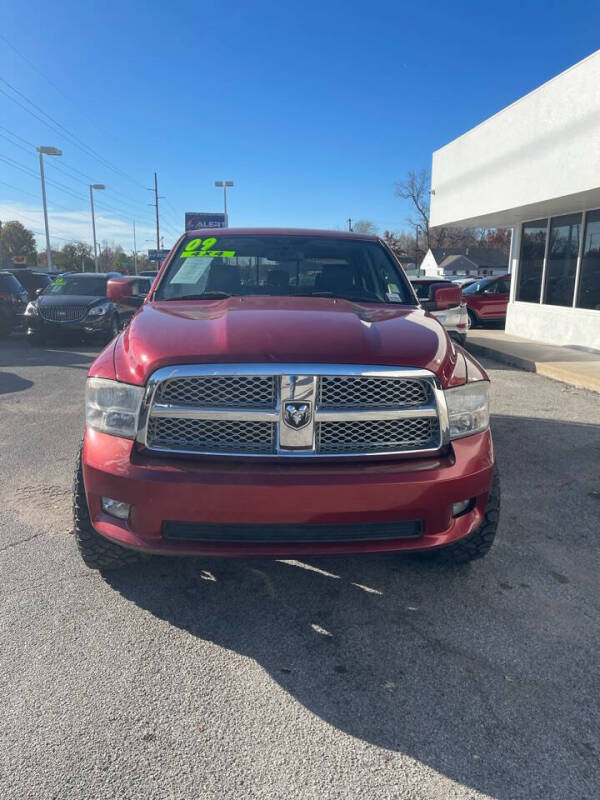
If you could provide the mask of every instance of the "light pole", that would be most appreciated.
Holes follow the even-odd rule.
[[[235,186],[233,181],[215,181],[215,187],[222,187],[223,189],[224,208],[225,222],[225,226],[228,227],[227,197],[227,188]]]
[[[52,156],[61,156],[62,152],[60,149],[48,146],[41,146],[37,148],[39,153],[43,206],[45,225],[46,248],[47,260],[47,271],[52,270],[52,262],[48,223],[47,204],[46,197],[43,155]]]
[[[90,194],[91,214],[92,218],[93,238],[95,271],[98,272],[98,261],[97,248],[96,237],[95,218],[93,196],[93,190],[104,190],[106,185],[100,184],[92,184],[89,186]]]

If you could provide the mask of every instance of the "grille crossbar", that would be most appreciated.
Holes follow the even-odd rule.
[[[424,370],[338,365],[221,365],[193,366],[160,368],[150,379],[142,411],[138,439],[150,451],[224,456],[347,457],[436,452],[448,441],[445,401],[434,375]]]

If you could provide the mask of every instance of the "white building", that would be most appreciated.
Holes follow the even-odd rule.
[[[431,226],[493,226],[513,228],[510,265],[513,276],[506,326],[507,332],[551,344],[581,346],[600,350],[600,52],[599,50],[434,153],[432,167]]]
[[[430,248],[427,252],[420,265],[420,274],[429,277],[436,277],[440,276],[449,279],[459,276],[470,276],[475,277],[499,275],[504,275],[508,270],[508,256],[500,250],[494,248],[467,247],[463,248]]]

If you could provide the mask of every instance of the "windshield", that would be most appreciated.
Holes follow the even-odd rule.
[[[53,280],[51,284],[42,292],[44,296],[51,295],[96,296],[106,296],[106,278],[93,276],[71,275],[73,276],[60,276]]]
[[[216,237],[189,237],[183,241],[161,281],[154,298],[161,300],[196,299],[216,299],[220,297],[257,295],[338,297],[358,301],[381,303],[406,303],[414,305],[414,300],[405,279],[382,245],[376,242],[327,237],[283,235],[224,235]]]
[[[478,280],[463,288],[462,291],[463,294],[477,294],[481,292],[491,284],[496,279],[492,278],[485,278],[487,279]]]

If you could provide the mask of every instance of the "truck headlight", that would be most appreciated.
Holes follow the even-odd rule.
[[[38,311],[37,304],[33,302],[29,302],[26,307],[24,314],[27,316],[33,316],[38,314]]]
[[[144,393],[143,387],[139,387],[111,380],[96,378],[89,378],[86,387],[86,424],[96,430],[125,438],[134,439],[137,432],[139,413]]]
[[[489,427],[489,406],[488,397],[489,383],[485,381],[478,381],[461,386],[445,390],[445,395],[449,419],[450,439],[457,439],[484,431]]]
[[[88,311],[87,316],[100,316],[106,314],[108,310],[108,306],[105,304],[94,306]]]

